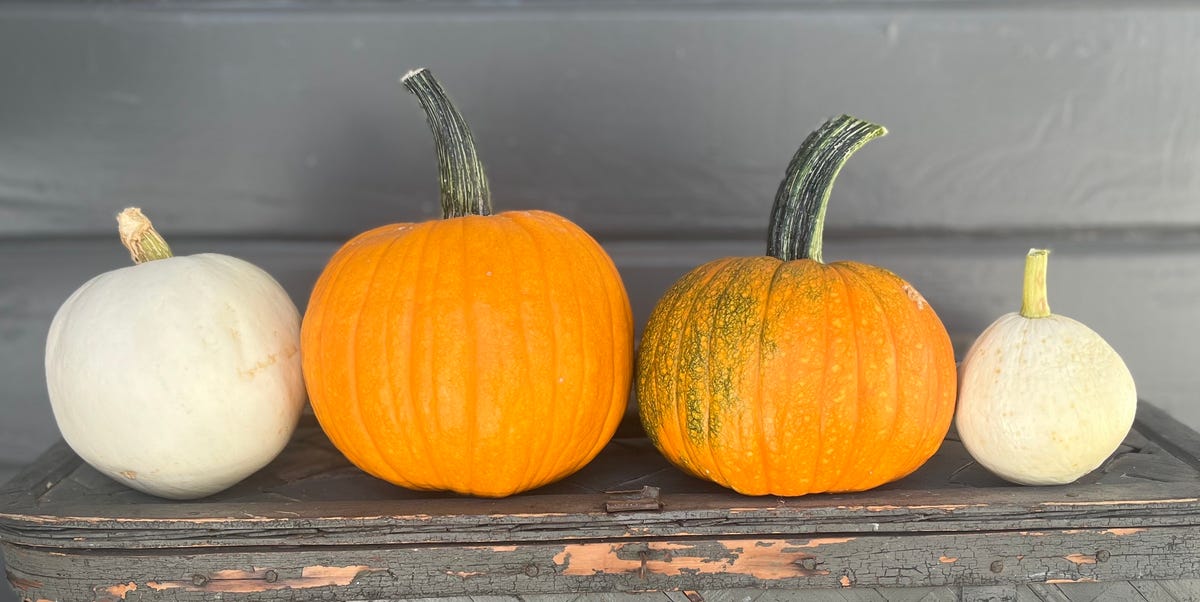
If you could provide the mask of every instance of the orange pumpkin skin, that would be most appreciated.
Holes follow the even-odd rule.
[[[365,472],[403,487],[497,497],[535,488],[571,474],[595,457],[612,436],[625,409],[632,372],[632,322],[629,301],[619,275],[609,257],[587,233],[563,217],[543,211],[518,211],[486,216],[475,215],[377,228],[353,238],[335,254],[315,285],[302,326],[303,370],[316,417],[336,447]]]
[[[745,494],[793,496],[812,493],[862,491],[901,478],[918,468],[937,450],[950,425],[955,403],[956,371],[951,341],[935,312],[914,288],[888,270],[855,262],[822,263],[806,259],[783,261],[767,256],[719,259],[694,269],[675,284],[658,303],[643,334],[638,361],[637,388],[640,416],[652,441],[669,460],[689,472]]]

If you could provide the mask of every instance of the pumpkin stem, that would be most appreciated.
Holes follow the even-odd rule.
[[[128,249],[135,264],[140,264],[150,261],[173,257],[173,253],[164,239],[154,228],[150,220],[136,207],[131,207],[123,210],[117,217],[119,234],[122,244]]]
[[[1050,251],[1045,249],[1031,249],[1027,255],[1024,274],[1023,299],[1020,315],[1027,318],[1042,318],[1051,316],[1047,295],[1047,274],[1048,258]]]
[[[469,215],[491,215],[492,209],[489,187],[483,166],[478,158],[474,142],[466,121],[453,105],[445,91],[428,70],[423,68],[408,72],[401,81],[406,88],[416,96],[425,112],[430,127],[433,132],[439,168],[440,192],[443,218],[459,217]]]
[[[828,120],[807,137],[792,159],[778,190],[771,213],[768,237],[768,255],[784,260],[807,259],[822,262],[822,239],[826,210],[832,186],[841,168],[849,157],[870,140],[886,135],[887,130],[882,126],[845,115]]]

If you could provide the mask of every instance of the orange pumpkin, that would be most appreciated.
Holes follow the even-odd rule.
[[[636,375],[639,413],[650,439],[669,460],[688,472],[746,494],[802,495],[807,493],[861,491],[898,479],[920,467],[938,448],[949,427],[955,403],[956,371],[950,339],[936,314],[914,287],[886,269],[855,262],[822,263],[821,236],[830,187],[846,158],[866,142],[887,132],[882,127],[844,116],[828,122],[808,138],[791,163],[772,210],[767,256],[723,258],[700,266],[677,281],[658,302],[642,337]]]
[[[535,488],[571,474],[589,462],[612,437],[626,405],[632,373],[632,320],[628,297],[613,262],[587,233],[563,217],[544,211],[515,211],[492,215],[487,182],[465,123],[427,70],[409,73],[404,82],[426,109],[438,150],[444,220],[383,226],[354,237],[335,254],[315,284],[302,327],[303,370],[315,415],[332,441],[358,468],[402,487],[496,497]]]

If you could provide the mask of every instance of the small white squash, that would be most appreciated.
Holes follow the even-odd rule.
[[[973,458],[990,471],[1007,480],[1026,485],[1068,484],[1100,466],[1119,446],[1133,424],[1137,400],[1133,378],[1119,355],[1095,331],[1068,317],[1051,314],[1046,295],[1047,250],[1032,249],[1026,259],[1022,310],[1001,316],[977,338],[961,364],[956,424],[960,439]]]
[[[141,212],[132,207],[118,216],[122,239],[138,264],[100,274],[77,289],[57,311],[48,334],[45,362],[48,392],[55,419],[66,442],[87,463],[120,483],[150,494],[177,499],[201,498],[232,486],[273,460],[289,440],[306,399],[301,370],[298,310],[282,287],[263,270],[245,261],[217,253],[175,257]]]

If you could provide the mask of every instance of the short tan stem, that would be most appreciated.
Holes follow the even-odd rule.
[[[130,207],[122,211],[117,217],[119,233],[122,244],[129,250],[132,258],[137,265],[150,261],[169,258],[173,256],[171,249],[161,235],[156,231],[148,218],[137,207]]]
[[[1051,315],[1047,297],[1047,272],[1048,258],[1050,251],[1045,249],[1031,249],[1027,255],[1024,276],[1023,300],[1020,314],[1025,318],[1043,318]]]

